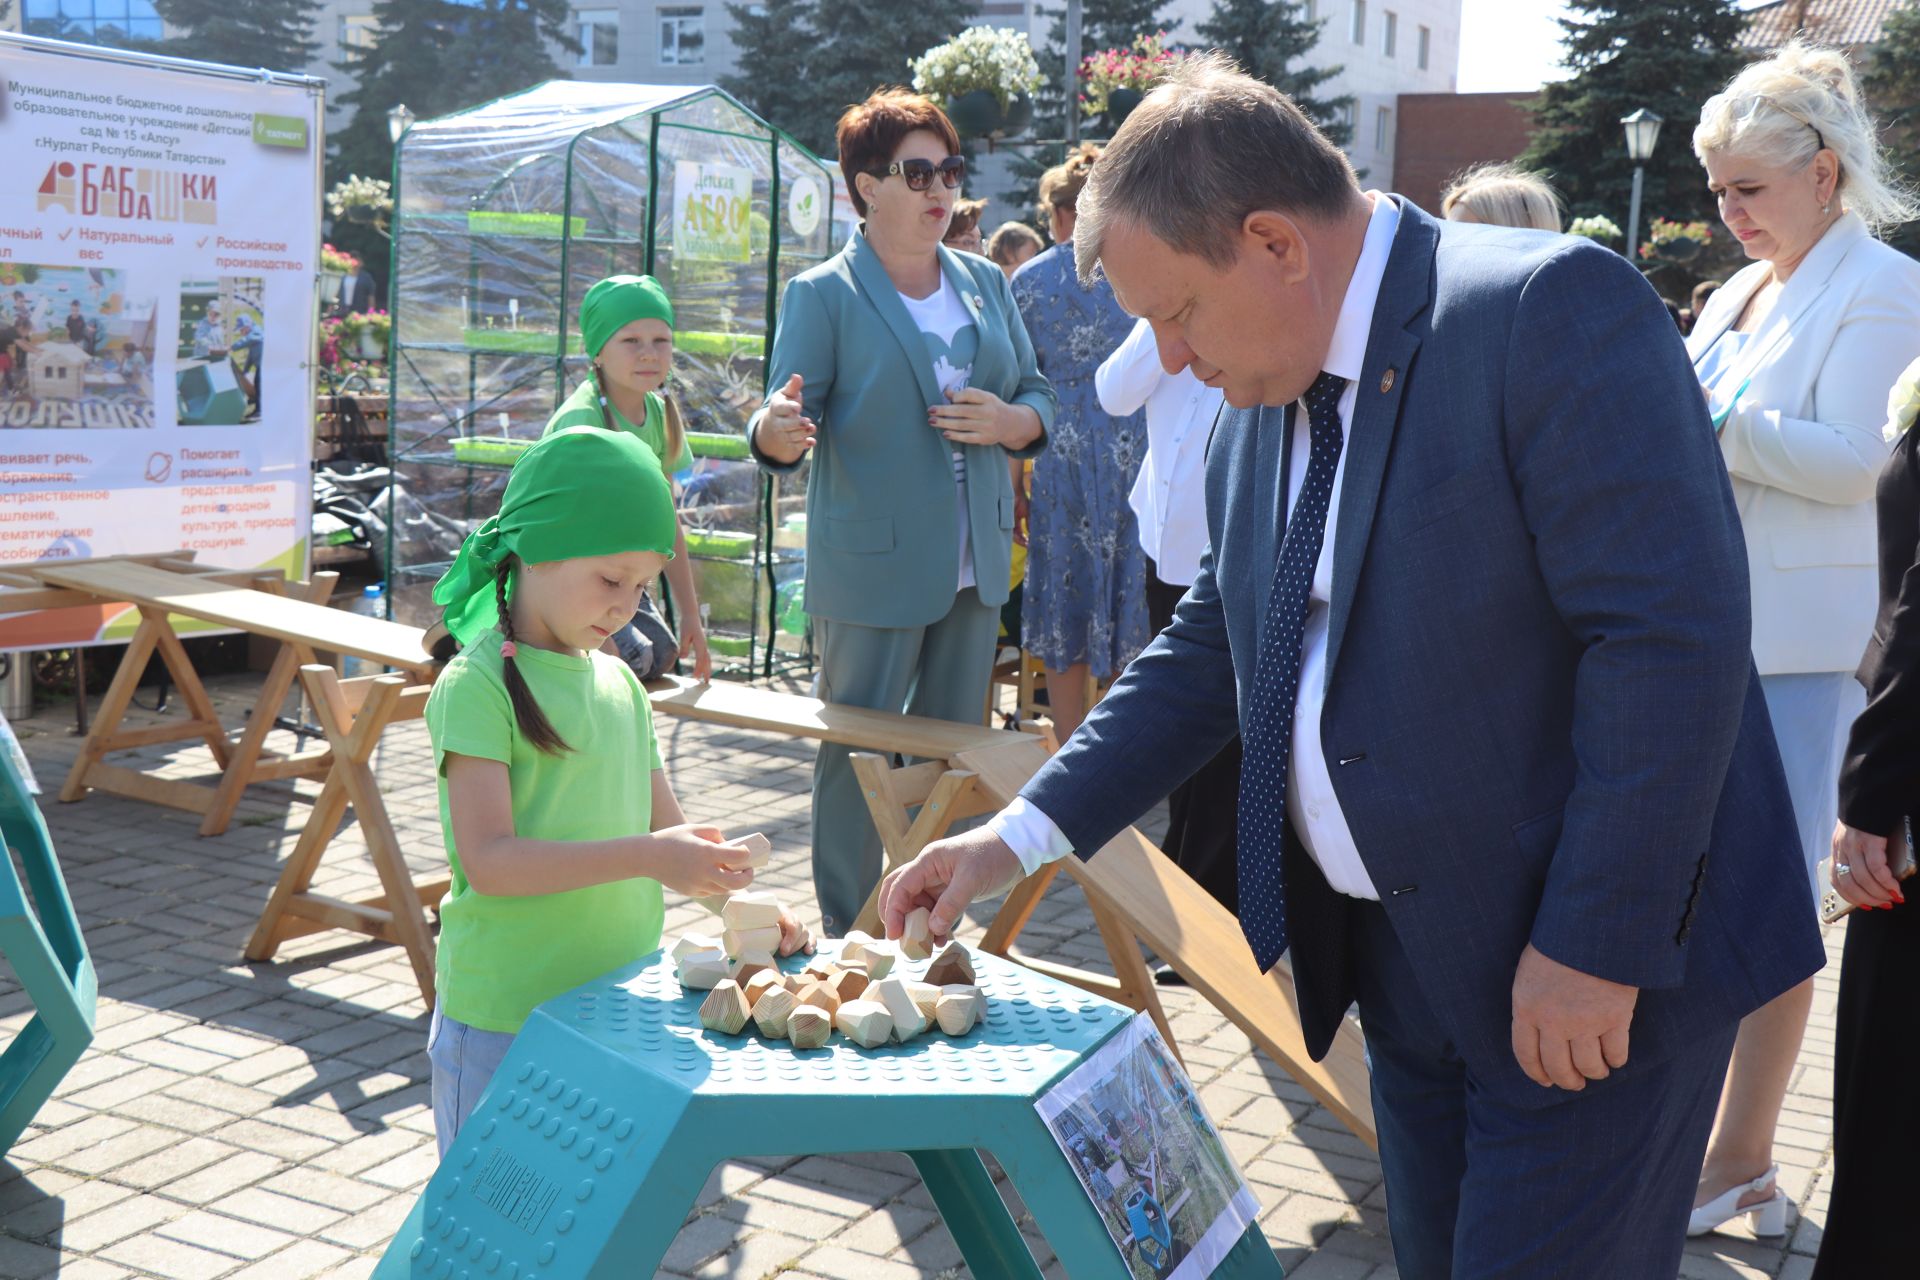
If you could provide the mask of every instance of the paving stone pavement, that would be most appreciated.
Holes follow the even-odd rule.
[[[52,800],[77,750],[70,703],[15,724],[48,796],[44,809],[100,978],[97,1041],[0,1167],[0,1279],[361,1280],[435,1167],[425,1042],[427,1017],[401,951],[324,934],[290,943],[276,964],[248,965],[239,953],[305,818],[315,783],[257,786],[226,835],[201,839],[194,816],[102,794],[68,806]],[[755,1280],[774,1275],[833,1280],[950,1280],[970,1274],[907,1159],[885,1154],[726,1163],[713,1173],[658,1275],[676,1280]],[[1167,1008],[1190,1073],[1262,1205],[1262,1227],[1295,1280],[1388,1280],[1393,1276],[1378,1161],[1214,1009],[1186,991],[1167,991]],[[811,902],[807,867],[810,748],[785,739],[662,718],[659,727],[677,792],[690,819],[768,833],[776,853],[761,882],[798,903]],[[1686,1280],[1805,1279],[1825,1215],[1838,929],[1775,1148],[1799,1214],[1786,1243],[1720,1235],[1693,1243],[1680,1274]],[[391,731],[378,756],[379,780],[411,863],[423,874],[444,866],[426,732],[418,722]],[[1025,935],[1033,951],[1088,968],[1104,968],[1104,952],[1083,898],[1063,876]],[[375,895],[378,881],[352,828],[336,842],[315,888],[346,899]],[[209,682],[227,724],[241,723],[259,678],[239,675]],[[0,1044],[31,1016],[24,996],[0,962]],[[211,763],[203,747],[143,754],[175,776],[205,776]],[[668,937],[695,925],[704,913],[687,903],[669,909]],[[1049,1278],[1066,1275],[1028,1220],[1028,1234]],[[128,727],[158,719],[136,709]]]

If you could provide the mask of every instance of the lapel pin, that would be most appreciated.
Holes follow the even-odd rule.
[[[983,306],[983,296],[976,294],[971,297],[973,309],[978,310]]]
[[[1384,394],[1390,392],[1395,382],[1395,370],[1390,367],[1383,374],[1380,383],[1380,391]]]

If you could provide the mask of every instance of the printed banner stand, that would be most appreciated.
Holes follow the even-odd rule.
[[[206,563],[305,577],[309,538],[324,81],[12,35],[0,35],[0,194],[0,565],[191,549]],[[140,619],[130,607],[104,605],[0,616],[0,650],[116,643],[128,640]],[[181,618],[182,630],[211,629]]]

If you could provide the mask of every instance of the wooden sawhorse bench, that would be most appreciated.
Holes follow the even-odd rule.
[[[58,798],[77,802],[91,790],[102,790],[202,814],[201,835],[225,832],[248,784],[280,779],[323,776],[331,767],[331,746],[280,756],[267,752],[264,744],[299,667],[317,662],[316,651],[335,652],[398,668],[418,680],[431,680],[435,665],[422,648],[420,630],[326,606],[336,575],[320,573],[309,583],[286,583],[276,574],[208,571],[181,555],[15,565],[7,573],[69,594],[66,603],[112,601],[134,605],[142,618]],[[281,646],[237,741],[231,740],[169,620],[174,613],[279,641]],[[109,752],[197,738],[206,742],[222,772],[215,785],[159,777],[104,762]],[[188,717],[129,731],[120,728],[149,657],[158,652],[188,708]],[[0,610],[52,607],[22,591],[0,595]]]

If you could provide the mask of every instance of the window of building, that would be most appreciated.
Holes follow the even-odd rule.
[[[1364,46],[1366,31],[1366,0],[1352,0],[1350,33],[1352,44]]]
[[[1422,71],[1429,70],[1431,46],[1431,29],[1423,25],[1418,28],[1417,41],[1417,67]]]
[[[1384,11],[1382,51],[1389,58],[1395,57],[1397,50],[1397,14],[1392,11]]]
[[[123,43],[128,40],[158,40],[164,36],[162,23],[153,5],[145,0],[21,0],[22,31],[26,34],[110,45]]]
[[[659,59],[660,65],[698,65],[704,63],[704,6],[663,6],[658,9],[660,35]]]
[[[1375,140],[1374,146],[1376,151],[1385,151],[1389,149],[1391,138],[1391,108],[1382,107],[1377,110]]]
[[[373,48],[376,42],[377,22],[371,14],[352,14],[340,16],[339,33],[339,45],[343,50],[364,52]]]
[[[618,62],[618,11],[614,9],[584,9],[575,12],[575,38],[581,46],[577,66],[612,66]]]

